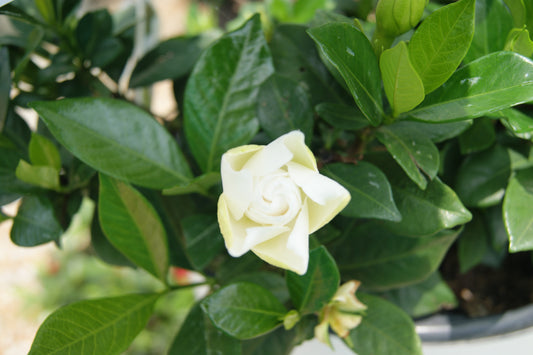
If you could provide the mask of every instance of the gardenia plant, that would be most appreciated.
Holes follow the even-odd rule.
[[[123,354],[153,315],[158,300],[179,290],[208,285],[207,295],[199,296],[179,330],[168,339],[168,354],[288,354],[298,344],[315,337],[329,344],[330,331],[336,333],[358,354],[421,354],[421,345],[412,319],[457,303],[455,297],[438,272],[445,255],[456,250],[462,271],[489,259],[497,266],[508,254],[533,250],[533,157],[532,152],[533,52],[533,4],[531,0],[461,0],[445,5],[424,0],[379,0],[375,12],[367,2],[284,0],[247,3],[222,32],[196,26],[197,33],[147,45],[150,10],[138,8],[112,13],[105,9],[80,10],[79,1],[16,0],[0,8],[0,205],[21,199],[16,216],[0,215],[0,219],[12,219],[11,241],[24,248],[52,242],[61,248],[63,235],[83,201],[95,202],[89,251],[109,264],[135,267],[161,281],[153,292],[84,300],[60,307],[41,324],[29,353]],[[171,78],[178,109],[171,117],[155,117],[149,110],[150,85]],[[176,267],[201,274],[203,282],[178,284],[169,276]],[[30,109],[39,115],[37,126],[31,130],[22,116]]]

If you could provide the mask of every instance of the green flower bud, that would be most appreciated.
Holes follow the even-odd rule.
[[[386,36],[391,37],[396,37],[406,32],[415,26],[420,20],[423,14],[424,9],[428,2],[428,0],[379,0],[376,11],[376,16],[377,30]]]

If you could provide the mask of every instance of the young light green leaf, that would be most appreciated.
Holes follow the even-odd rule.
[[[420,78],[410,62],[407,45],[402,41],[394,47],[384,51],[381,55],[379,64],[384,85],[385,92],[390,104],[393,109],[393,116],[395,117],[399,114],[411,110],[423,101],[424,97],[424,86]]]
[[[384,115],[382,104],[381,83],[378,62],[371,45],[366,36],[353,25],[344,23],[331,23],[310,29],[307,31],[317,44],[320,50],[329,63],[338,71],[346,83],[357,105],[372,125],[377,126],[382,122]]]
[[[514,27],[519,28],[523,28],[526,23],[526,19],[527,13],[525,5],[523,0],[504,0],[505,3],[509,9],[509,10],[512,15],[513,19]]]
[[[428,138],[402,122],[391,125],[382,127],[376,131],[377,138],[384,144],[391,155],[402,168],[405,172],[421,189],[425,189],[428,182],[420,170],[422,170],[431,180],[435,178],[439,167],[439,154],[438,150],[432,141]]]
[[[376,221],[372,221],[354,228],[350,228],[345,231],[343,239],[334,245],[333,251],[340,271],[344,277],[360,280],[366,289],[378,291],[383,291],[421,282],[434,272],[439,266],[448,249],[458,236],[459,231],[445,230],[431,236],[418,238],[404,237],[386,228],[380,223]]]
[[[496,139],[496,134],[493,120],[485,117],[480,117],[475,119],[472,126],[462,133],[458,138],[461,154],[467,154],[482,151],[493,145]]]
[[[522,55],[526,57],[531,57],[533,54],[533,41],[532,41],[528,30],[524,28],[520,29],[513,29],[509,34],[504,49],[512,51]]]
[[[37,186],[47,189],[58,190],[60,186],[59,179],[59,170],[53,167],[49,166],[40,166],[32,165],[23,160],[20,160],[15,172],[16,177],[22,181]]]
[[[502,50],[505,45],[507,35],[513,27],[513,19],[506,7],[503,0],[476,0],[475,7],[475,29],[471,45],[464,59],[464,62],[470,62],[474,60],[490,53]]]
[[[424,85],[426,95],[442,85],[453,73],[457,68],[466,54],[472,40],[474,31],[474,8],[475,0],[462,0],[443,7],[433,13],[424,20],[414,33],[409,43],[409,56],[413,66],[418,73]]]
[[[59,171],[61,168],[61,158],[59,152],[57,148],[53,142],[47,138],[36,133],[33,133],[28,146],[30,160],[33,165],[38,166],[48,166],[53,168]]]
[[[0,46],[0,132],[2,132],[4,127],[7,115],[11,86],[11,70],[9,61],[9,57],[8,48],[5,46]]]
[[[171,187],[179,183],[187,183],[192,176],[188,165],[172,136],[146,112],[124,101],[96,98],[82,98],[45,102],[34,102],[30,104],[39,114],[57,140],[78,158],[93,168],[116,178],[125,180],[138,185],[158,189]]]
[[[68,305],[57,310],[48,317],[40,327],[36,335],[29,353],[30,355],[53,354],[78,354],[82,355],[103,354],[119,354],[126,350],[138,333],[144,328],[150,317],[155,303],[160,295],[156,294],[137,294],[124,296],[81,301]]]
[[[184,233],[187,254],[192,264],[197,270],[201,270],[206,267],[224,246],[224,241],[220,233],[218,225],[216,214],[196,214],[182,218],[183,235]]]
[[[169,261],[168,257],[167,236],[161,220],[151,204],[136,190],[128,184],[100,174],[100,185],[98,207],[100,222],[103,232],[112,244],[133,262],[161,280],[166,280]]]
[[[43,196],[25,196],[16,216],[11,230],[11,239],[16,245],[23,246],[33,246],[43,244],[52,241],[58,241],[63,232],[62,228],[55,216],[53,205],[48,199]]]
[[[259,15],[255,15],[240,28],[223,36],[204,52],[198,60],[186,86],[184,107],[185,119],[185,131],[190,148],[199,165],[204,172],[218,171],[221,155],[230,148],[248,143],[258,130],[259,126],[256,113],[257,94],[260,86],[273,72],[272,60],[262,30]]]
[[[356,165],[338,163],[328,165],[323,168],[322,172],[345,187],[350,193],[352,197],[349,203],[340,214],[351,217],[366,218],[373,218],[389,220],[397,222],[401,220],[401,215],[396,206],[393,198],[391,188],[388,180],[384,173],[376,167],[369,163],[361,161]]]
[[[286,276],[286,280],[292,302],[301,315],[320,311],[332,298],[340,284],[340,275],[334,259],[324,246],[311,250],[307,273],[301,276],[291,271],[287,271]]]
[[[510,252],[515,252],[529,250],[533,250],[533,215],[531,212],[531,206],[533,206],[533,193],[526,188],[520,180],[520,174],[531,174],[526,170],[525,172],[519,171],[517,175],[511,179],[507,188],[503,205],[503,218],[510,242],[509,249]]]
[[[315,110],[318,115],[335,128],[346,130],[357,130],[365,127],[369,125],[368,121],[357,107],[339,103],[329,103],[325,102],[316,106]]]
[[[419,283],[385,292],[381,295],[386,299],[402,309],[412,317],[423,317],[437,312],[444,309],[454,309],[457,305],[457,300],[453,292],[447,284],[441,277],[438,271],[436,271],[426,279]]]
[[[199,302],[191,308],[191,309],[168,351],[168,355],[210,355],[214,353],[239,355],[241,352],[241,342],[217,329],[214,326],[204,313]]]
[[[297,129],[302,131],[305,135],[307,144],[310,144],[314,120],[313,119],[313,112],[307,90],[299,83],[289,78],[274,74],[261,85],[258,96],[257,109],[257,113],[260,124],[263,129],[272,140],[284,134]]]
[[[409,116],[417,120],[429,122],[445,122],[456,121],[479,117],[489,113],[499,111],[521,103],[533,101],[533,62],[529,59],[512,52],[495,52],[481,58],[463,67],[453,74],[451,78],[441,87],[426,97],[419,107],[409,112]],[[506,68],[505,72],[499,68]]]
[[[511,163],[508,151],[500,145],[496,145],[492,148],[479,153],[468,156],[463,162],[460,167],[457,174],[455,189],[457,194],[466,206],[471,207],[486,207],[498,204],[502,199],[506,189],[511,172]]]
[[[219,290],[207,298],[202,303],[202,309],[204,310],[216,327],[228,334],[239,339],[249,339],[266,333],[274,329],[282,323],[281,319],[288,312],[285,308],[272,293],[260,286],[251,283],[239,282],[227,286]]]
[[[358,299],[368,307],[360,325],[353,329],[349,334],[350,342],[354,345],[353,350],[359,355],[422,355],[421,342],[416,332],[413,321],[406,313],[396,306],[389,302],[379,297],[362,293],[358,293]]]

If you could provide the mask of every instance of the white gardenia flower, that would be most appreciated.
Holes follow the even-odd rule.
[[[309,259],[309,236],[328,222],[347,205],[350,199],[350,194],[343,186],[318,172],[315,157],[304,142],[304,134],[299,131],[293,131],[278,138],[266,146],[247,145],[231,149],[222,156],[221,171],[223,190],[218,202],[218,220],[228,253],[237,258],[250,250],[267,262],[278,267],[290,270],[302,275],[306,272]]]

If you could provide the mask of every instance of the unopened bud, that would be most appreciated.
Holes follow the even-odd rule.
[[[418,24],[423,14],[424,9],[428,2],[428,0],[379,0],[376,11],[376,19],[377,29],[385,35],[391,37],[396,37],[406,32]]]

